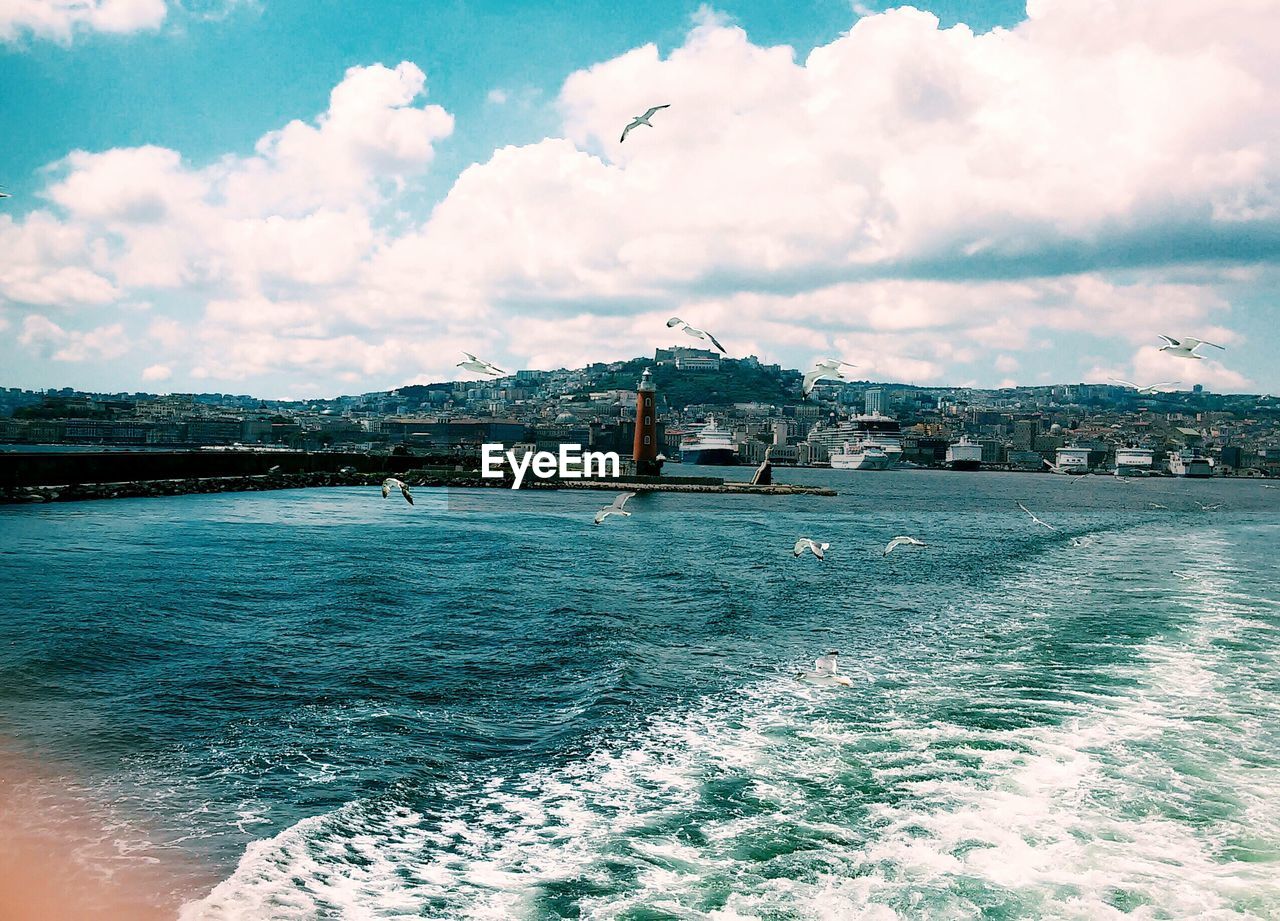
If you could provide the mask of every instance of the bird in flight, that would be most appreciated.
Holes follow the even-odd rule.
[[[893,552],[896,548],[903,545],[920,546],[927,546],[924,542],[909,536],[897,536],[888,543],[883,552],[883,556],[886,556]]]
[[[850,367],[857,367],[851,363],[828,358],[816,362],[811,370],[804,375],[802,389],[803,394],[806,398],[812,391],[818,380],[826,379],[831,380],[846,380],[844,373],[840,370],[841,366]]]
[[[610,505],[603,508],[597,512],[594,518],[594,524],[599,525],[608,517],[612,515],[620,515],[628,518],[632,513],[625,510],[624,506],[628,500],[634,497],[637,494],[633,492],[628,492],[618,495]]]
[[[1108,378],[1113,382],[1136,390],[1138,394],[1145,394],[1150,395],[1159,392],[1162,388],[1181,383],[1180,381],[1171,381],[1142,386],[1130,381],[1112,378]]]
[[[1200,346],[1204,345],[1225,350],[1225,347],[1192,337],[1187,337],[1181,340],[1165,335],[1160,335],[1161,339],[1165,340],[1166,345],[1160,348],[1160,352],[1167,352],[1176,357],[1198,360],[1202,360],[1203,356],[1194,351]]]
[[[12,197],[10,194],[0,189],[0,199]]]
[[[793,550],[793,554],[797,559],[807,551],[811,551],[815,557],[820,560],[824,560],[824,553],[830,547],[830,543],[818,543],[808,538],[802,538],[795,543]]]
[[[852,686],[852,680],[846,676],[838,674],[837,658],[839,653],[833,650],[815,661],[814,671],[808,672],[801,672],[797,674],[797,679],[814,683],[835,684],[846,686]]]
[[[722,354],[727,354],[726,350],[716,338],[712,334],[705,330],[694,327],[677,317],[673,317],[668,320],[666,324],[668,328],[676,327],[681,328],[688,335],[694,338],[702,340],[709,340],[715,348],[719,350]]]
[[[1218,509],[1223,506],[1220,504],[1206,504],[1197,502],[1202,511],[1206,511],[1206,512]]]
[[[1040,519],[1025,506],[1021,502],[1017,502],[1018,507],[1026,513],[1032,520],[1034,522],[1052,531],[1058,531],[1058,529],[1048,524]]]
[[[1149,502],[1148,505],[1151,508],[1156,509],[1167,510],[1168,506],[1159,503]]]
[[[620,139],[620,143],[624,142],[630,131],[642,125],[646,126],[653,127],[649,120],[656,112],[669,107],[669,103],[649,108],[643,115],[635,116],[633,120],[624,128]]]
[[[384,499],[389,496],[391,489],[398,488],[407,502],[411,505],[414,505],[414,500],[407,484],[400,480],[395,478],[389,477],[384,480],[381,487],[382,491],[382,495]]]
[[[506,372],[487,361],[478,358],[470,353],[464,351],[467,360],[457,363],[457,366],[473,372],[500,376],[506,373]]]

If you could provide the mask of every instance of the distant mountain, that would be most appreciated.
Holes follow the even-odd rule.
[[[649,368],[660,400],[673,409],[682,409],[691,404],[727,405],[738,403],[794,404],[800,400],[801,374],[797,371],[785,369],[778,371],[754,363],[730,359],[722,360],[719,370],[680,370],[671,365],[656,365],[650,358],[637,358],[624,363],[618,370],[607,372],[591,386],[591,390],[634,389],[644,369]]]

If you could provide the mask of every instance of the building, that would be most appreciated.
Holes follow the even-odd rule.
[[[646,368],[638,385],[636,397],[636,417],[632,456],[635,467],[635,472],[639,475],[660,475],[662,463],[658,460],[659,448],[656,407],[656,393],[650,370]]]
[[[884,407],[883,394],[883,390],[879,388],[872,388],[865,391],[865,413],[868,415],[882,415]]]

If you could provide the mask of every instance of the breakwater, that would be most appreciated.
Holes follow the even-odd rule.
[[[169,496],[189,494],[257,491],[319,487],[378,487],[386,475],[393,473],[413,488],[452,487],[477,488],[510,488],[511,478],[483,478],[474,470],[451,468],[414,468],[398,471],[361,472],[348,464],[347,469],[302,471],[290,473],[279,470],[269,473],[236,476],[174,477],[97,482],[74,482],[0,487],[0,504],[33,503]],[[585,489],[613,491],[835,496],[836,492],[830,488],[782,485],[755,486],[745,483],[727,483],[717,478],[624,477],[617,479],[565,480],[556,479],[525,481],[525,489]],[[411,461],[421,458],[396,458]]]

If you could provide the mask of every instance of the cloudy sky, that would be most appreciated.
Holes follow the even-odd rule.
[[[549,368],[632,357],[675,341],[663,323],[672,313],[713,330],[732,352],[796,367],[826,355],[849,359],[874,380],[988,386],[1124,378],[1255,392],[1280,390],[1280,1],[1260,0],[1031,0],[1029,4],[946,0],[899,8],[824,0],[769,2],[526,3],[273,0],[0,0],[0,185],[14,196],[0,202],[0,386],[327,396],[453,378],[464,348],[506,367]],[[1157,334],[1194,335],[1229,347],[1197,363],[1157,353]],[[621,145],[617,137],[630,116],[660,102],[672,105]]]

